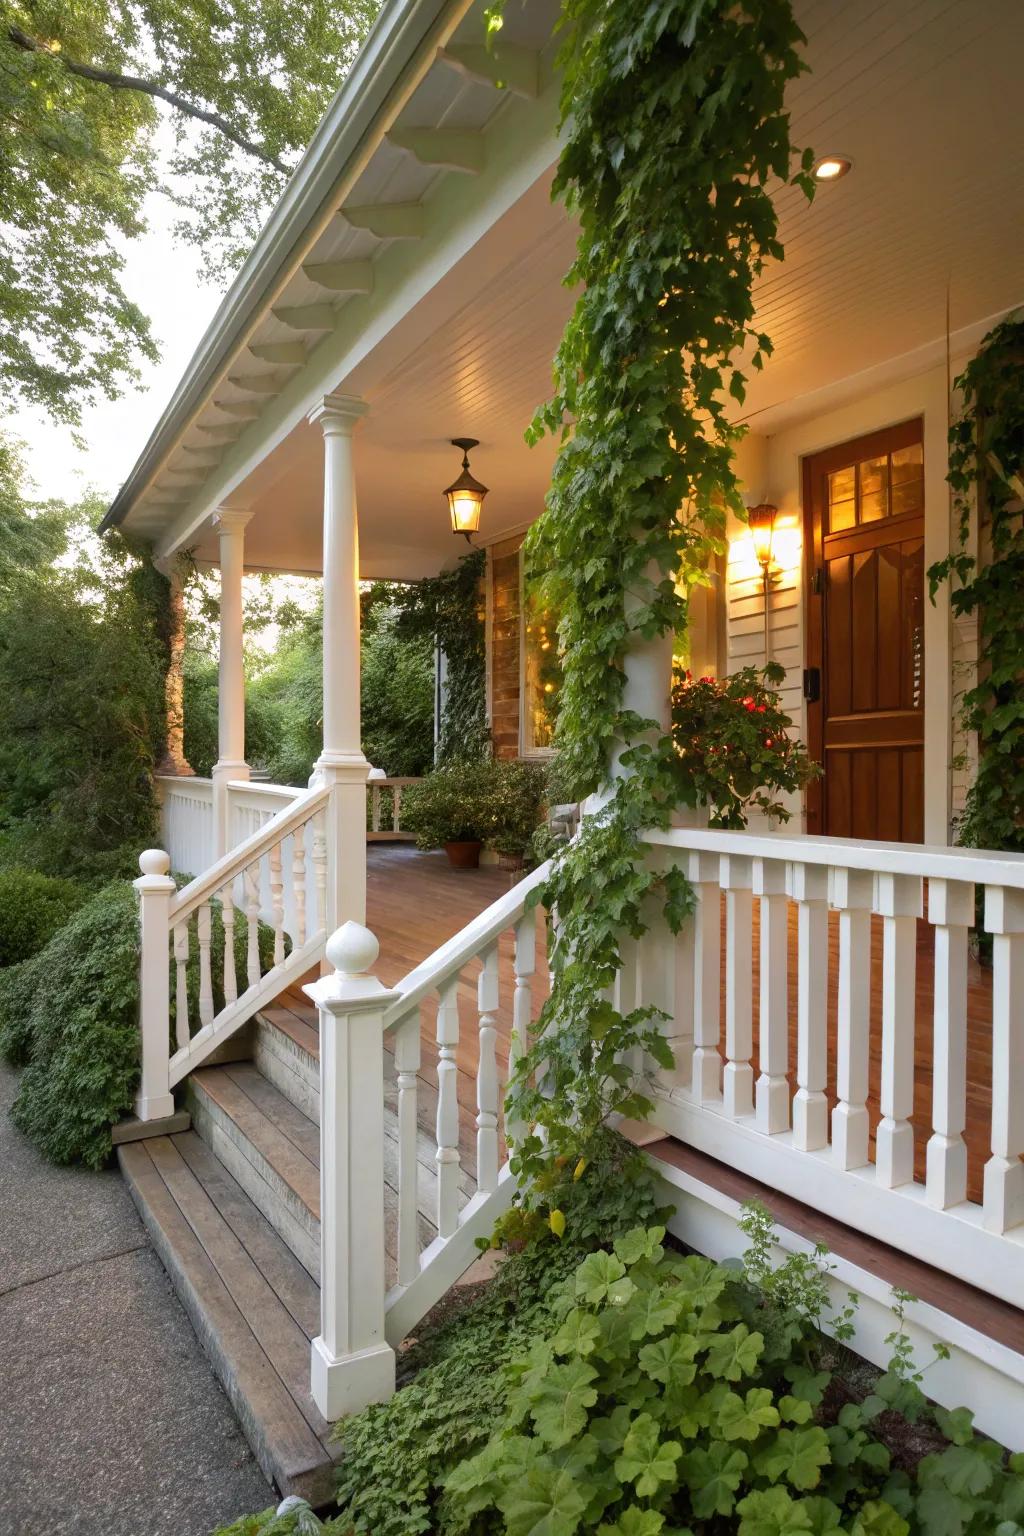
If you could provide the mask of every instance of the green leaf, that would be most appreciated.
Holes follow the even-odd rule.
[[[632,1282],[623,1278],[626,1272],[624,1263],[612,1254],[601,1250],[589,1255],[577,1269],[575,1279],[575,1295],[592,1304],[596,1304],[606,1299],[616,1304],[622,1304],[629,1299],[635,1290]]]
[[[957,1498],[946,1489],[934,1487],[919,1492],[915,1502],[915,1510],[923,1536],[963,1536],[970,1513]]]
[[[597,1402],[597,1392],[591,1384],[597,1379],[597,1371],[579,1358],[550,1368],[530,1412],[538,1435],[551,1448],[562,1446],[582,1432],[587,1422],[587,1410]]]
[[[820,1483],[821,1468],[830,1464],[830,1455],[828,1438],[823,1427],[816,1426],[797,1430],[781,1429],[775,1439],[757,1458],[757,1469],[774,1481],[784,1477],[793,1486],[802,1490],[812,1489]]]
[[[571,1473],[564,1470],[538,1468],[517,1479],[503,1492],[499,1506],[505,1516],[507,1536],[574,1536],[586,1506],[586,1501]]]
[[[667,1338],[642,1346],[637,1357],[641,1369],[650,1377],[672,1390],[691,1384],[696,1373],[695,1355],[698,1343],[693,1336],[675,1334]]]
[[[614,1253],[627,1266],[631,1266],[643,1259],[658,1260],[665,1251],[660,1244],[666,1230],[662,1227],[636,1227],[614,1242]]]
[[[935,1420],[940,1430],[948,1440],[959,1446],[968,1445],[974,1438],[974,1414],[964,1406],[950,1411],[938,1405],[934,1411]]]
[[[749,1461],[744,1452],[715,1441],[708,1450],[700,1448],[689,1453],[683,1458],[682,1471],[691,1494],[694,1515],[703,1520],[717,1514],[724,1516],[731,1514],[735,1504],[735,1495]]]
[[[737,1512],[742,1516],[738,1528],[738,1536],[800,1536],[813,1530],[808,1511],[795,1501],[785,1488],[774,1487],[766,1490],[752,1492],[737,1504]]]
[[[711,1375],[729,1381],[738,1381],[745,1375],[752,1375],[765,1345],[763,1337],[759,1332],[751,1333],[745,1324],[740,1323],[727,1334],[713,1340],[707,1353],[707,1369]]]
[[[745,1400],[735,1393],[728,1393],[718,1410],[718,1426],[723,1438],[728,1441],[741,1440],[755,1440],[765,1428],[775,1428],[779,1423],[779,1413],[772,1403],[771,1390],[764,1388],[754,1388],[747,1392]]]
[[[650,1509],[642,1509],[635,1505],[629,1505],[620,1514],[617,1520],[610,1524],[601,1524],[598,1528],[598,1536],[658,1536],[664,1524],[664,1515]]]
[[[642,1413],[635,1419],[626,1437],[621,1455],[615,1461],[615,1471],[620,1480],[633,1483],[639,1497],[652,1497],[663,1484],[675,1484],[678,1474],[676,1464],[682,1452],[682,1447],[678,1441],[661,1441],[658,1424],[650,1414]]]
[[[909,1536],[910,1525],[886,1501],[872,1501],[865,1505],[854,1520],[851,1530],[851,1536]]]
[[[601,1337],[601,1329],[598,1318],[575,1307],[567,1316],[552,1340],[552,1348],[557,1355],[575,1354],[586,1357],[592,1353]]]

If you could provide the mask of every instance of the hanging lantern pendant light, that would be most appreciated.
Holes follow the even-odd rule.
[[[452,445],[463,450],[462,473],[444,492],[449,504],[453,533],[462,535],[471,543],[471,535],[479,529],[481,506],[489,490],[471,474],[469,464],[469,451],[478,445],[478,440],[467,438],[451,439]]]

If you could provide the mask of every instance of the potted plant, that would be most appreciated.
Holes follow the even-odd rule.
[[[458,868],[477,868],[483,839],[482,826],[486,814],[485,771],[489,765],[482,762],[466,762],[446,765],[433,771],[419,783],[408,787],[403,794],[402,817],[404,827],[414,834],[417,847],[424,850],[444,848],[451,865]]]
[[[484,794],[484,813],[482,831],[486,841],[497,852],[500,866],[514,872],[522,869],[534,834],[544,815],[545,799],[545,774],[542,764],[519,760],[495,760],[488,764]]]
[[[785,670],[777,663],[768,663],[764,668],[746,667],[722,679],[682,672],[674,682],[672,702],[672,731],[678,757],[679,804],[705,811],[710,827],[742,829],[752,808],[773,820],[786,821],[791,814],[778,795],[798,791],[821,770],[810,760],[804,744],[788,735],[792,720],[782,709],[775,686],[784,680]]]

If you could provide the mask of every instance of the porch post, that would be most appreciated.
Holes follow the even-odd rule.
[[[333,787],[327,811],[327,910],[322,922],[330,933],[347,921],[364,923],[366,912],[366,788],[369,766],[361,747],[360,694],[360,635],[358,534],[353,439],[355,425],[368,410],[365,401],[341,394],[325,396],[308,417],[322,429],[324,440],[323,627],[323,748],[315,768],[317,777]]]
[[[252,515],[249,511],[220,509],[213,520],[219,534],[221,591],[219,641],[218,759],[212,771],[215,838],[215,857],[222,857],[231,847],[230,809],[227,786],[231,780],[249,779],[249,768],[245,760],[245,690],[243,656],[243,619],[242,582],[244,571],[244,530]]]
[[[157,774],[172,776],[194,776],[194,771],[186,759],[184,747],[183,687],[183,667],[185,644],[184,582],[179,557],[155,561],[156,568],[167,580],[169,587],[168,612],[169,621],[168,660],[164,688],[166,727],[166,739],[164,753],[156,769]]]

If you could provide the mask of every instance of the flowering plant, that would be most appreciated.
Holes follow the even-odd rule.
[[[742,828],[752,807],[777,820],[788,821],[790,813],[777,796],[798,791],[821,770],[809,758],[805,746],[788,734],[792,720],[782,709],[776,686],[786,676],[781,664],[769,662],[764,668],[746,667],[721,680],[708,676],[694,678],[688,670],[677,675],[672,698],[672,732],[679,759],[680,801],[709,807],[712,827]]]

